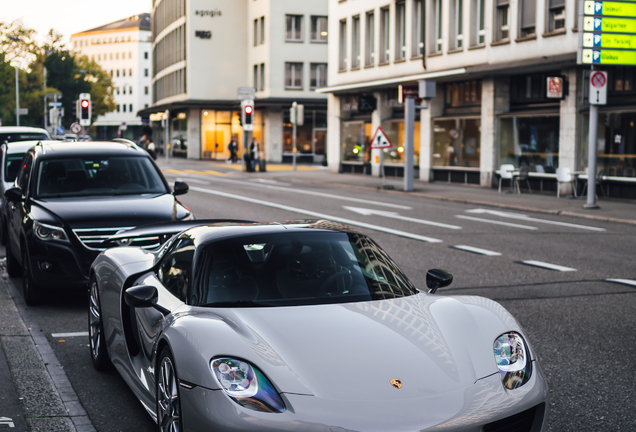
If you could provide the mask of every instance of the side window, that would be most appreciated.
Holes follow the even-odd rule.
[[[28,188],[33,160],[33,154],[29,152],[23,161],[18,177],[18,185],[21,189],[23,195],[26,195]]]
[[[158,271],[158,277],[166,289],[182,301],[186,302],[188,287],[191,281],[192,275],[192,266],[195,247],[190,238],[184,238],[178,240],[172,250],[166,254]]]

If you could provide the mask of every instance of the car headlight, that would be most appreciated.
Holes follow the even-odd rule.
[[[526,344],[521,335],[515,332],[510,332],[502,335],[497,338],[494,343],[494,349],[495,359],[497,363],[504,387],[510,390],[516,389],[526,383],[530,378],[532,371],[532,366]]]
[[[243,407],[258,411],[282,413],[286,410],[284,402],[267,378],[255,367],[244,361],[231,358],[218,358],[211,360],[210,364],[213,374],[227,396]]]
[[[33,225],[33,229],[36,236],[39,240],[46,241],[56,241],[67,242],[69,241],[63,228],[55,226],[45,224],[35,221]]]

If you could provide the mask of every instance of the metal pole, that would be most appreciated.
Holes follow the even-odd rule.
[[[164,134],[165,134],[164,143],[165,161],[168,162],[169,158],[169,139],[170,133],[169,131],[170,125],[169,110],[166,110],[164,114],[165,123]]]
[[[384,167],[384,148],[381,148],[379,149],[380,153],[380,175],[382,179],[382,185],[384,188],[386,181]]]
[[[589,114],[588,154],[588,168],[587,201],[583,208],[590,209],[596,209],[600,208],[596,202],[596,194],[597,148],[598,113],[598,106],[590,103]],[[594,65],[591,65],[591,71],[594,71]],[[583,84],[590,86],[589,82]]]
[[[296,168],[296,162],[297,144],[296,140],[297,128],[297,123],[298,117],[297,119],[298,114],[297,109],[297,102],[293,102],[292,106],[293,114],[294,112],[293,121],[293,169],[295,172]]]
[[[404,103],[405,109],[405,131],[404,154],[404,191],[413,191],[414,185],[414,133],[415,111],[415,98],[406,98]]]
[[[16,96],[16,125],[20,127],[20,117],[19,110],[20,112],[19,101],[19,81],[18,68],[16,64],[15,69],[15,76]]]
[[[46,131],[47,125],[47,98],[48,94],[46,94],[47,73],[47,71],[46,67],[43,67],[44,87],[45,94],[44,101],[44,107],[43,111],[44,115],[44,128]]]

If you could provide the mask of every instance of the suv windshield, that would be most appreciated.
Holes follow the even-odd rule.
[[[19,172],[21,165],[21,163],[24,158],[25,153],[13,153],[6,155],[5,165],[5,169],[4,171],[5,175],[4,182],[14,182]]]
[[[159,174],[148,158],[144,157],[125,157],[91,156],[89,157],[78,157],[44,160],[40,162],[37,173],[35,196],[39,198],[116,195],[168,193]]]
[[[413,295],[419,292],[386,253],[372,240],[364,235],[339,232],[273,234],[230,239],[205,246],[199,259],[199,277],[193,288],[193,305],[219,307],[265,307],[354,302],[396,298]]]
[[[8,142],[29,141],[33,141],[48,140],[50,139],[46,134],[42,133],[34,132],[30,133],[26,132],[18,132],[14,133],[4,133],[0,134],[0,143]]]

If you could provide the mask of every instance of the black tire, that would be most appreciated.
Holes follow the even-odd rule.
[[[0,223],[0,244],[5,245],[6,247],[7,241],[7,237],[6,232],[7,232],[6,228],[6,224],[3,219]]]
[[[16,258],[13,252],[9,241],[7,241],[6,249],[7,271],[10,277],[16,277],[21,276],[21,267]]]
[[[39,289],[34,282],[32,276],[29,263],[28,254],[25,247],[23,247],[22,256],[22,275],[23,293],[24,299],[26,304],[30,306],[35,305],[40,303],[42,299],[41,293]]]
[[[93,365],[95,369],[101,371],[109,369],[112,364],[106,348],[104,334],[103,322],[98,288],[96,280],[92,276],[89,286],[88,331],[89,329],[89,348]]]
[[[164,347],[159,358],[158,367],[159,373],[156,380],[157,384],[156,389],[157,421],[160,432],[179,432],[183,430],[183,423],[181,413],[179,386],[178,376],[175,363],[171,353],[168,347]]]

